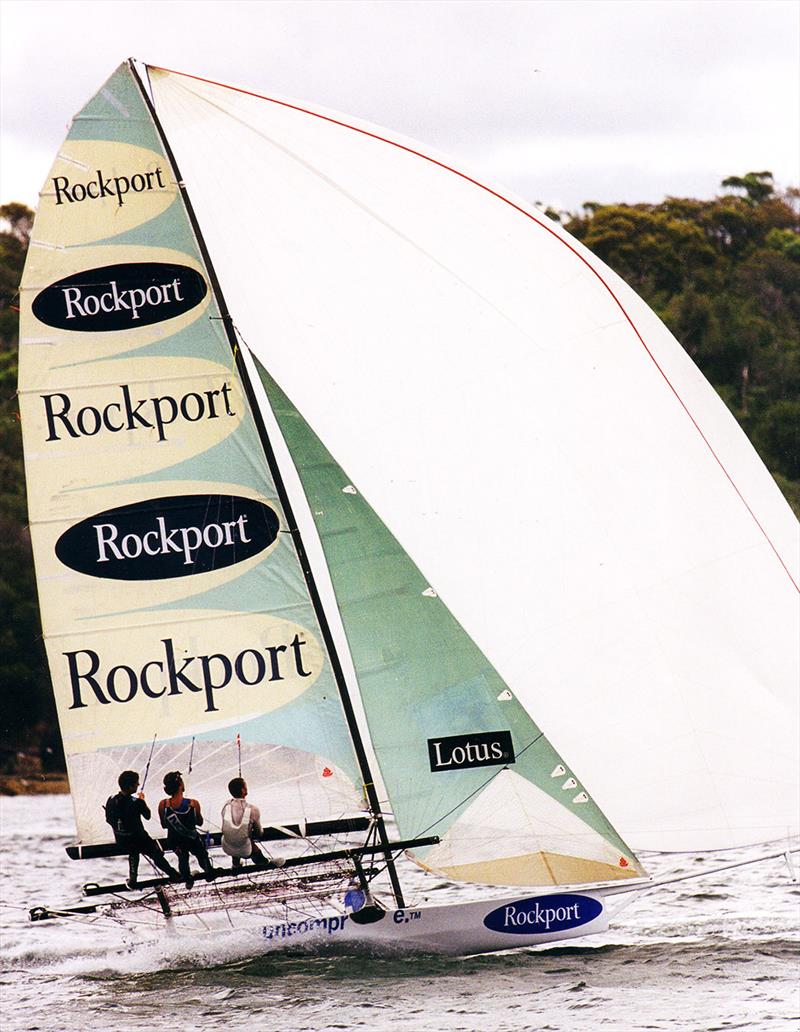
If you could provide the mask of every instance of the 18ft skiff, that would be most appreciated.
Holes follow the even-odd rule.
[[[75,118],[42,192],[22,286],[19,384],[31,524],[44,632],[67,759],[82,859],[114,853],[102,808],[122,768],[191,771],[190,791],[215,815],[237,770],[243,773],[272,830],[315,846],[278,869],[181,889],[155,882],[132,902],[180,924],[217,910],[261,921],[267,946],[334,938],[457,952],[501,949],[604,930],[609,896],[651,885],[634,849],[718,849],[771,842],[782,853],[798,833],[798,524],[746,438],[683,351],[640,298],[559,226],[406,140],[326,112],[130,61],[121,66]],[[425,871],[481,886],[481,902],[409,909],[394,860],[402,849]],[[386,904],[373,894],[373,877],[387,870]],[[88,887],[88,894],[111,890],[119,914],[124,886]]]

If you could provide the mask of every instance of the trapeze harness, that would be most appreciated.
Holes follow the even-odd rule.
[[[164,817],[167,828],[167,834],[170,845],[184,846],[199,839],[197,828],[197,818],[195,809],[190,804],[189,799],[184,799],[179,806],[174,808],[167,804],[164,811]]]

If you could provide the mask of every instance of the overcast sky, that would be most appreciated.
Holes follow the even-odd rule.
[[[148,62],[331,108],[392,128],[446,153],[482,179],[509,188],[525,198],[574,211],[586,200],[658,201],[667,194],[713,197],[723,176],[768,168],[784,186],[800,181],[800,5],[792,0],[730,0],[495,2],[245,2],[209,0],[95,0],[4,0],[0,3],[2,134],[0,201],[21,200],[33,205],[71,118],[126,56]]]

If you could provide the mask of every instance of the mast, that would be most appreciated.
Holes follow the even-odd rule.
[[[356,756],[369,809],[380,841],[392,888],[398,907],[405,905],[394,859],[389,849],[389,839],[364,744],[334,640],[279,466],[256,399],[252,383],[228,308],[206,243],[175,157],[148,92],[136,68],[134,58],[129,58],[128,65],[156,128],[169,161],[210,280],[211,289],[217,303],[226,335],[254,420],[261,445],[284,511],[312,604],[330,660],[345,718]]]

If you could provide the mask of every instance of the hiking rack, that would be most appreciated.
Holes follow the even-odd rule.
[[[353,864],[353,873],[358,874],[361,856],[395,852],[421,846],[437,844],[440,840],[438,836],[422,838],[348,848],[328,852],[288,858],[283,863],[270,860],[262,864],[235,869],[212,867],[210,874],[202,873],[192,876],[195,882],[233,879],[274,870],[286,871],[290,869],[327,861],[348,860]],[[175,885],[175,881],[167,877],[159,877],[140,881],[133,889],[125,883],[102,885],[90,882],[84,886],[84,895],[89,897],[107,894],[117,895],[140,890]]]
[[[233,909],[240,910],[325,899],[342,894],[354,886],[353,869],[342,861],[326,861],[285,872],[281,869],[265,870],[259,866],[246,869],[247,877],[240,876],[236,879],[204,881],[190,889],[178,883],[157,887],[144,897],[137,899],[117,899],[110,904],[112,911],[144,907],[153,910],[160,910],[165,917],[175,917]],[[367,880],[378,872],[378,868],[362,868],[361,874]]]

